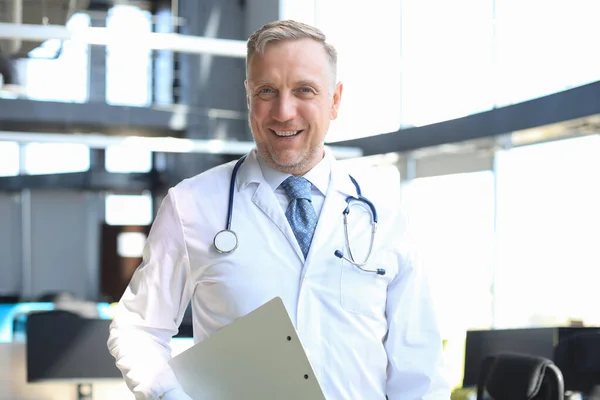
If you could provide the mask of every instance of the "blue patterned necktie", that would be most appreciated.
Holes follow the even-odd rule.
[[[312,204],[311,195],[311,183],[304,178],[289,176],[281,185],[292,200],[290,202],[286,211],[286,216],[303,253],[305,259],[306,259],[311,243],[317,223],[317,215]]]

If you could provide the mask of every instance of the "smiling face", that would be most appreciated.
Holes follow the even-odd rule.
[[[342,91],[342,83],[333,84],[333,71],[325,50],[322,44],[312,39],[299,39],[269,43],[263,54],[255,54],[250,61],[248,68],[248,78],[246,84],[249,112],[249,122],[258,150],[263,158],[277,170],[299,176],[303,175],[320,162],[324,155],[324,140],[331,121],[337,117]]]

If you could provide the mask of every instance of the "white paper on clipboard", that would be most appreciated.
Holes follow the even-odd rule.
[[[240,399],[249,400],[326,400],[281,298],[276,297],[245,316],[240,318],[208,338],[173,358],[169,363],[185,392],[194,400],[236,400]]]

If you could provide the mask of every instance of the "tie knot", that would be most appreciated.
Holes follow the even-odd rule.
[[[289,196],[293,199],[304,199],[311,200],[311,183],[306,179],[301,177],[289,176],[281,185]]]

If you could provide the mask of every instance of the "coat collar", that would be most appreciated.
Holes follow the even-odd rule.
[[[253,148],[247,155],[245,160],[241,166],[238,172],[236,179],[236,186],[238,191],[244,190],[246,187],[252,183],[260,183],[264,182],[264,178],[257,157],[257,149]]]
[[[252,183],[260,184],[265,182],[264,177],[258,159],[258,153],[256,148],[253,148],[248,154],[244,162],[238,172],[236,179],[236,185],[239,192]],[[325,146],[325,157],[328,157],[331,168],[331,177],[330,186],[345,197],[352,196],[356,196],[356,189],[342,165],[337,162],[330,149]]]
[[[346,197],[351,196],[356,197],[356,190],[344,167],[336,161],[330,150],[326,148],[326,155],[329,159],[331,167],[331,179],[311,249],[309,259],[314,257],[313,253],[322,251],[328,242],[328,240],[340,227],[342,212],[346,206]],[[258,159],[257,151],[255,147],[248,155],[238,171],[236,182],[238,192],[244,190],[252,185],[255,189],[251,199],[271,220],[281,231],[294,249],[299,259],[304,263],[304,258],[286,219],[285,215],[270,186],[265,180]]]
[[[349,175],[345,168],[338,162],[337,162],[329,149],[327,149],[327,154],[331,159],[331,184],[333,189],[334,189],[345,198],[349,196],[357,197],[357,191],[354,185],[350,179]]]

